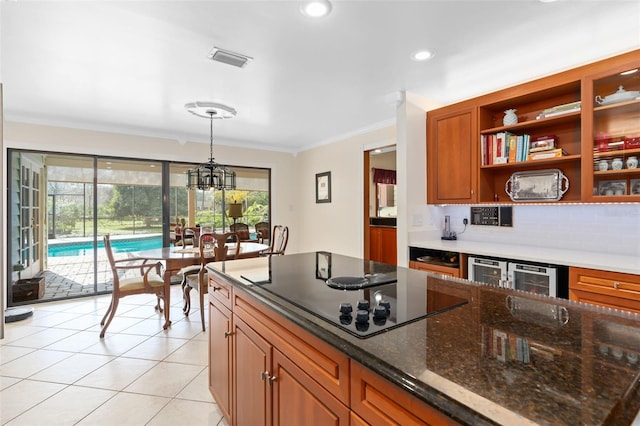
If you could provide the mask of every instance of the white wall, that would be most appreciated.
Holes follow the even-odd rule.
[[[77,154],[92,154],[136,158],[193,162],[199,163],[207,161],[209,156],[209,141],[197,142],[188,142],[182,145],[175,140],[47,126],[10,122],[6,122],[4,129],[4,148],[14,148],[40,150]],[[214,140],[214,157],[218,163],[230,165],[272,168],[272,196],[271,200],[273,224],[287,224],[290,228],[290,238],[286,252],[296,252],[300,244],[299,239],[302,234],[299,228],[292,197],[297,179],[295,175],[295,157],[288,153],[243,148],[221,145]],[[3,187],[6,187],[6,175],[2,173]]]
[[[319,251],[323,250],[350,256],[363,257],[363,192],[364,188],[363,177],[363,169],[364,151],[377,146],[393,145],[395,141],[395,126],[389,126],[363,134],[350,137],[336,142],[299,153],[296,160],[296,173],[297,187],[295,201],[298,210],[297,215],[301,232],[305,234],[301,239],[300,252]],[[315,203],[315,174],[330,171],[332,184],[332,203]]]
[[[397,157],[398,169],[397,173],[398,187],[398,217],[397,221],[398,239],[398,265],[408,265],[408,247],[412,241],[425,241],[437,234],[437,226],[433,221],[430,213],[431,207],[426,205],[426,112],[439,106],[412,93],[403,93],[397,109]]]

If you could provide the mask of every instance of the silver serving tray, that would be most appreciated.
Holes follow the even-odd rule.
[[[549,169],[547,170],[542,170],[519,172],[513,173],[509,180],[505,184],[505,191],[510,197],[512,201],[559,201],[569,188],[569,179],[558,169]]]

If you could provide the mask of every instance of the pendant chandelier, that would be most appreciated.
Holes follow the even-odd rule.
[[[236,173],[227,167],[219,164],[214,161],[213,152],[213,119],[226,119],[234,117],[236,113],[235,109],[222,104],[207,102],[195,102],[186,104],[185,107],[189,112],[199,117],[208,118],[210,122],[210,156],[208,162],[201,164],[196,168],[187,171],[187,188],[205,190],[213,189],[222,190],[236,190]]]

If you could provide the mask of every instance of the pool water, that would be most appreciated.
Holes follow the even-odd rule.
[[[118,253],[129,252],[133,252],[151,249],[162,248],[162,235],[155,235],[148,237],[126,238],[120,239],[112,237],[111,242],[113,251]],[[80,241],[78,242],[69,242],[50,244],[48,247],[48,257],[71,256],[89,256],[93,254],[93,241]],[[103,240],[99,239],[98,244],[99,249],[104,248]]]

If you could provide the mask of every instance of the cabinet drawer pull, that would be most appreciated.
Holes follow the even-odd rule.
[[[270,376],[269,379],[268,378],[270,384],[271,384],[277,381],[277,377],[275,376]]]
[[[214,292],[217,291],[221,290],[222,288],[223,287],[219,287],[213,286],[212,289]]]
[[[263,371],[265,372],[261,372],[260,375],[261,380],[264,381],[270,378],[270,374],[269,371]]]
[[[614,289],[618,289],[619,287],[619,282],[615,282],[614,281],[613,286]]]
[[[229,332],[227,330],[224,334],[225,338],[227,338],[233,335],[233,332]]]

